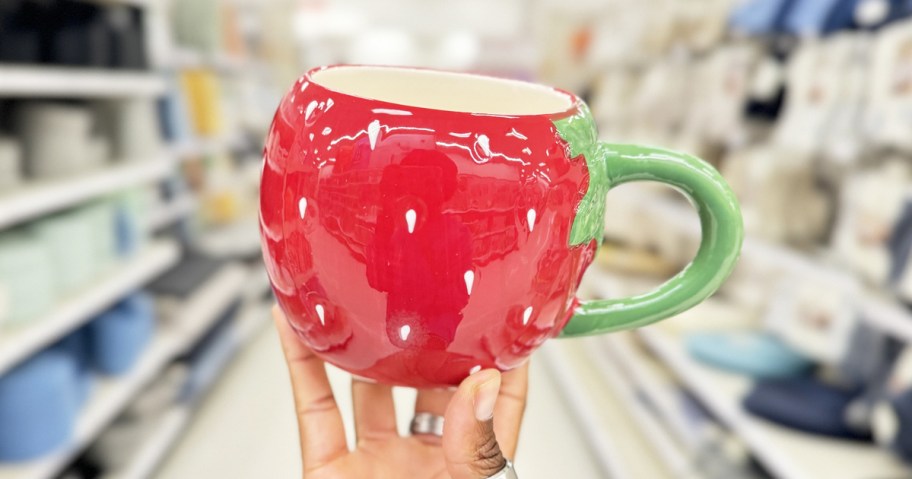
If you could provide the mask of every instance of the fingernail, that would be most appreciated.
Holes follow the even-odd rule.
[[[494,409],[500,386],[500,374],[493,370],[483,372],[479,372],[479,376],[490,376],[490,378],[484,379],[475,391],[474,402],[475,416],[478,421],[485,421],[489,420],[493,417]]]

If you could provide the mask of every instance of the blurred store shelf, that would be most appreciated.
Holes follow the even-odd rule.
[[[754,264],[761,264],[808,278],[819,278],[825,281],[851,281],[848,273],[828,264],[823,256],[800,252],[791,248],[748,236],[744,241],[742,249],[742,260]],[[896,300],[883,292],[869,290],[862,291],[857,301],[863,319],[885,332],[908,343],[912,343],[912,313]],[[666,196],[641,194],[628,194],[627,199],[631,207],[634,207],[689,236],[697,237],[701,234],[698,216],[691,208]]]
[[[168,363],[183,354],[206,334],[225,310],[241,293],[247,268],[240,265],[230,264],[225,266],[189,299],[176,317],[169,318],[160,327],[154,339],[132,371],[123,377],[106,379],[94,389],[87,406],[78,420],[77,431],[71,443],[59,452],[36,461],[22,464],[0,466],[0,479],[52,479],[78,454],[90,444],[107,426]]]
[[[261,251],[258,222],[256,215],[249,215],[230,224],[218,227],[214,227],[200,236],[197,244],[200,249],[208,254],[220,257],[237,258],[243,258],[259,256]]]
[[[691,359],[684,349],[682,340],[664,329],[662,323],[634,331],[655,355],[709,411],[743,440],[757,459],[778,479],[813,479],[824,477],[839,479],[866,479],[876,477],[908,477],[909,468],[877,445],[814,436],[767,422],[749,415],[741,406],[742,399],[751,388],[752,382],[748,377],[720,371],[703,365]],[[678,431],[678,436],[683,436],[682,424],[676,420],[667,399],[651,376],[645,363],[626,340],[613,334],[591,340],[590,349],[608,351],[641,387],[639,389],[647,395],[660,412],[670,432]],[[601,297],[612,297],[611,281],[624,281],[608,272],[595,269],[586,281]],[[603,362],[601,369],[614,365]]]
[[[249,269],[242,265],[232,263],[225,266],[217,273],[203,284],[185,304],[180,307],[176,315],[166,319],[179,341],[179,349],[185,349],[191,346],[208,331],[227,306],[239,297],[243,289]]]
[[[179,255],[179,247],[174,240],[159,240],[151,244],[133,258],[122,263],[103,278],[62,302],[44,317],[31,322],[29,326],[25,326],[14,330],[0,330],[0,374],[25,358],[66,335],[83,324],[128,293],[138,288],[177,262]]]
[[[152,207],[151,212],[146,219],[146,226],[147,231],[155,231],[174,223],[188,216],[197,210],[199,206],[199,202],[196,196],[190,193],[185,193],[177,197],[166,202],[162,202]]]
[[[134,452],[123,468],[104,475],[102,479],[145,479],[150,477],[180,438],[193,417],[196,409],[191,405],[180,403],[174,405],[163,415],[155,429],[150,433],[138,450]],[[271,302],[251,302],[244,307],[232,327],[231,332],[233,347],[228,350],[237,351],[247,346],[257,334],[269,323]],[[220,370],[227,368],[231,358],[220,365]],[[214,385],[210,384],[202,389],[209,389]],[[222,374],[212,375],[217,380]]]
[[[693,361],[683,349],[683,343],[657,325],[639,329],[638,334],[665,364],[674,371],[695,396],[715,415],[743,439],[757,458],[778,479],[816,479],[824,477],[833,479],[908,478],[908,467],[876,445],[834,439],[811,435],[776,425],[748,415],[741,407],[741,401],[752,385],[749,378],[716,370]]]
[[[568,409],[581,435],[592,452],[592,457],[596,458],[604,476],[621,478],[648,477],[658,479],[672,477],[664,467],[653,460],[655,452],[640,434],[633,422],[623,410],[620,400],[614,391],[608,390],[582,350],[568,342],[559,342],[543,345],[538,355],[550,371],[552,379],[562,395]],[[624,431],[622,436],[617,435],[616,431]],[[586,394],[579,393],[586,390]]]
[[[174,162],[169,157],[156,157],[145,160],[126,163],[108,167],[79,177],[37,182],[23,187],[0,196],[0,228],[1,228],[57,210],[73,206],[96,197],[128,188],[135,185],[151,183],[168,175],[173,169]],[[3,73],[0,73],[1,83]]]
[[[244,139],[240,132],[224,135],[224,136],[209,138],[196,138],[184,141],[173,146],[172,151],[175,157],[179,161],[199,157],[228,153],[238,148],[243,145]]]
[[[126,376],[101,380],[95,384],[87,405],[78,419],[74,437],[68,445],[56,453],[35,461],[21,464],[0,466],[0,479],[50,479],[56,477],[69,462],[84,449],[104,430],[144,387],[174,356],[174,338],[166,334],[160,332],[147,348],[140,360]]]
[[[177,69],[211,69],[219,72],[230,73],[243,71],[249,64],[247,59],[239,56],[223,53],[215,53],[209,54],[185,48],[179,48],[172,52],[170,66]]]
[[[162,95],[166,90],[166,80],[158,73],[139,73],[79,68],[16,66],[2,65],[0,69],[0,96],[43,97],[63,97],[67,98],[80,97],[137,97]]]
[[[639,395],[635,385],[623,374],[618,369],[614,358],[609,358],[602,343],[599,338],[587,338],[582,340],[584,352],[590,360],[594,370],[598,372],[604,382],[615,391],[625,410],[645,437],[654,447],[657,456],[674,479],[699,479],[700,475],[686,454],[682,446],[677,443]]]
[[[128,461],[128,465],[123,470],[101,476],[105,479],[143,479],[148,478],[179,437],[191,419],[193,411],[188,405],[177,404],[164,413],[157,425],[139,449],[132,456]]]

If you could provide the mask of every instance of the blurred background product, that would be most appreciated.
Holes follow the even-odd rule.
[[[281,94],[308,68],[331,63],[385,63],[471,71],[554,84],[587,98],[604,140],[661,145],[699,154],[721,170],[740,197],[748,236],[737,272],[711,300],[660,325],[598,338],[549,344],[532,360],[532,388],[516,464],[521,477],[870,479],[912,477],[912,220],[912,2],[904,0],[470,0],[104,0],[6,0],[0,3],[0,479],[78,478],[293,477],[301,474],[293,407],[277,339],[267,326],[272,297],[261,262],[255,215],[264,136]],[[699,244],[700,225],[689,204],[678,193],[644,182],[616,188],[608,205],[604,245],[580,288],[580,296],[615,297],[646,291],[687,264]],[[351,433],[349,376],[330,367],[330,376]],[[400,427],[406,428],[415,391],[396,389]]]

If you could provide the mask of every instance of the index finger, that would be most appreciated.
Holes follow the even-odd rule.
[[[291,379],[299,431],[304,473],[316,469],[340,457],[348,452],[342,418],[331,389],[323,362],[299,340],[277,304],[272,311]]]

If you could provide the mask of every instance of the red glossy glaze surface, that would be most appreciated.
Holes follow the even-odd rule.
[[[311,82],[309,73],[296,83],[281,102],[267,139],[262,179],[260,221],[266,266],[279,302],[299,337],[323,359],[355,374],[387,383],[423,387],[457,384],[476,367],[506,370],[518,366],[545,340],[556,335],[571,316],[579,280],[594,255],[595,245],[568,246],[576,208],[588,188],[587,170],[583,157],[571,158],[549,115],[509,117],[430,110],[364,99],[333,92]]]

